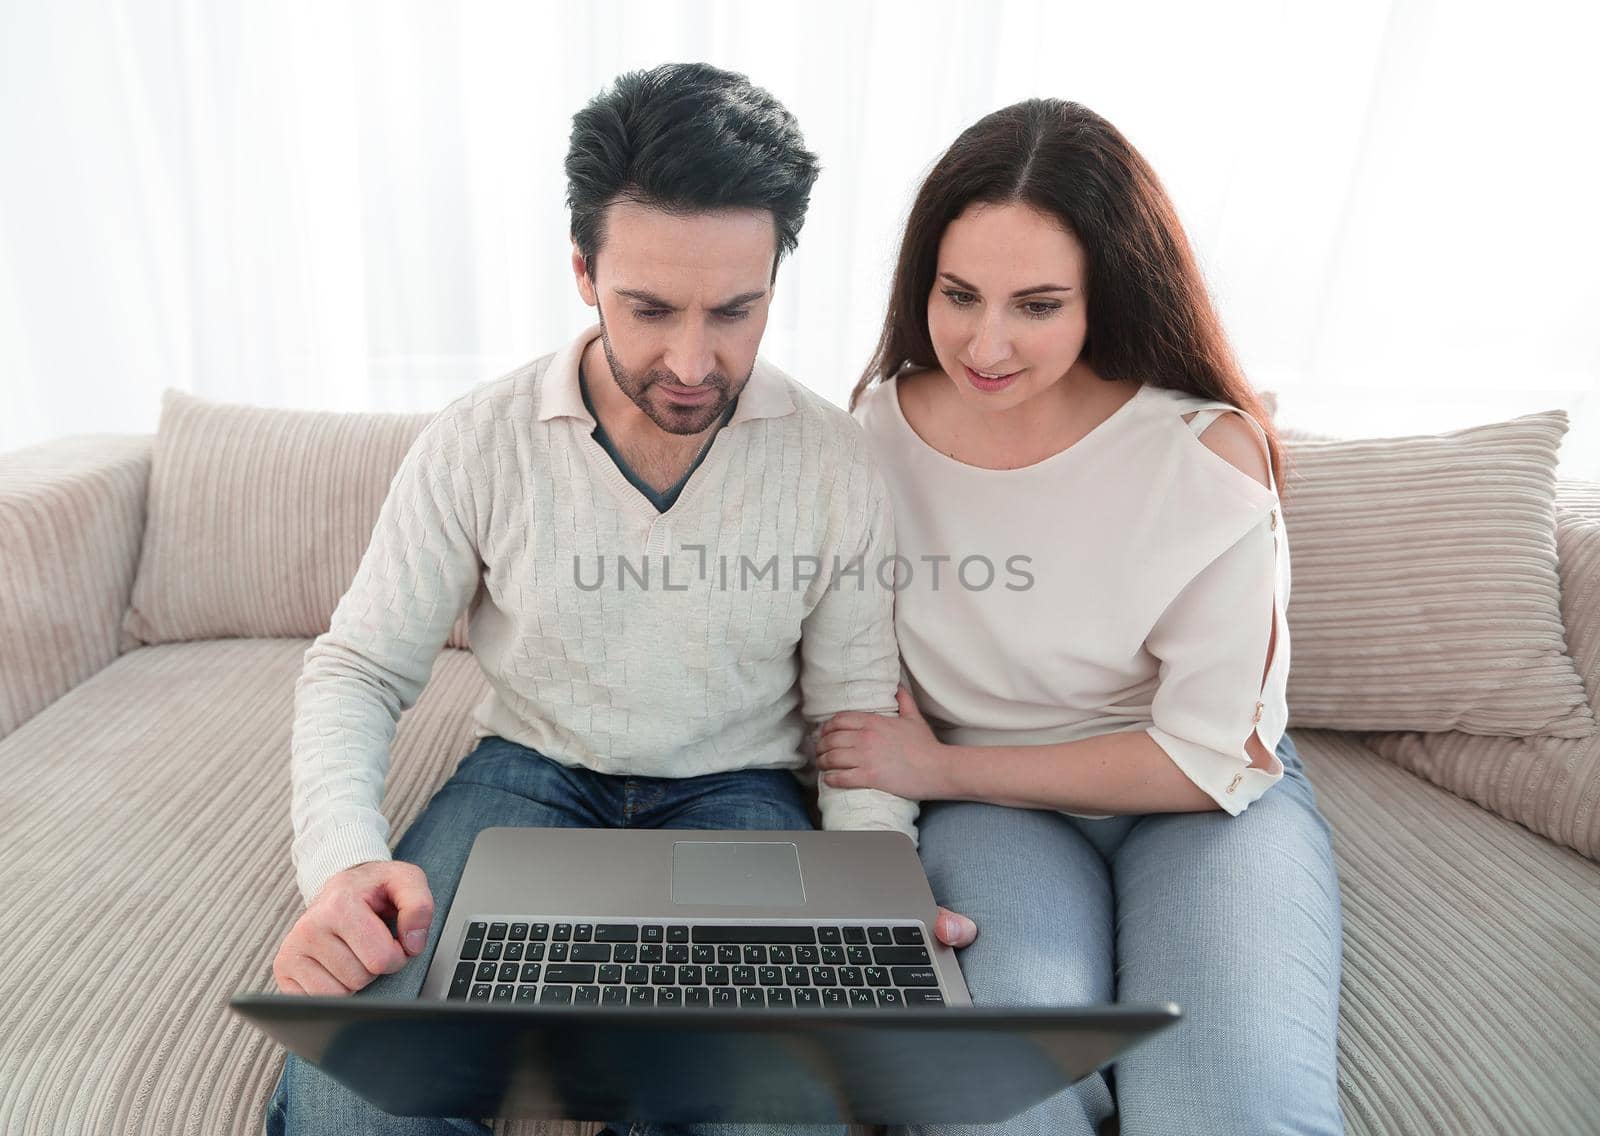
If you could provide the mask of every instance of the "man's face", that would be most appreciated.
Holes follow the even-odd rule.
[[[716,422],[749,379],[768,316],[777,240],[770,210],[726,209],[690,214],[671,214],[621,199],[607,207],[604,239],[590,277],[575,247],[572,265],[583,300],[599,309],[605,354],[617,385],[661,430],[678,435],[699,434]]]

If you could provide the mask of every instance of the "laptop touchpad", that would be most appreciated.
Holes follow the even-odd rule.
[[[793,843],[743,841],[681,841],[673,844],[672,902],[676,904],[736,906],[796,906],[806,902],[797,848]]]

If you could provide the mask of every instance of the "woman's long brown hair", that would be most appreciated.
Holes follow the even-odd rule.
[[[874,355],[849,398],[852,411],[866,387],[908,369],[938,367],[928,330],[927,306],[935,278],[939,246],[946,227],[972,203],[1024,203],[1060,220],[1087,252],[1087,334],[1081,357],[1106,381],[1130,379],[1227,403],[1255,417],[1266,435],[1275,481],[1283,491],[1284,452],[1263,402],[1243,374],[1217,316],[1183,228],[1162,185],[1148,163],[1112,124],[1078,103],[1042,98],[1023,101],[989,114],[966,129],[940,158],[917,192],[901,244],[883,328]]]

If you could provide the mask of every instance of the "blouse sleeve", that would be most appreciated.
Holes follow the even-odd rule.
[[[1250,530],[1191,580],[1162,613],[1147,637],[1146,647],[1159,661],[1158,687],[1152,699],[1150,735],[1188,777],[1230,815],[1237,815],[1283,777],[1282,763],[1274,758],[1275,771],[1253,767],[1245,745],[1253,731],[1271,754],[1276,749],[1287,721],[1286,682],[1289,643],[1283,611],[1287,601],[1287,557],[1282,547],[1277,503]],[[1277,628],[1271,668],[1262,680],[1273,626]]]

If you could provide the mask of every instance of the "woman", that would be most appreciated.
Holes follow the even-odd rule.
[[[980,934],[958,957],[977,1004],[1178,1003],[1184,1018],[1100,1071],[992,1132],[1092,1133],[1116,1108],[1122,1133],[1342,1132],[1335,1066],[1342,920],[1329,831],[1287,733],[1289,551],[1277,495],[1284,458],[1263,407],[1233,358],[1172,205],[1150,167],[1113,126],[1078,104],[1036,98],[990,114],[959,136],[922,184],[907,224],[878,351],[851,399],[895,499],[897,622],[905,680],[899,719],[841,713],[819,734],[819,774],[838,787],[871,786],[924,802],[919,845],[938,903],[975,919]]]

